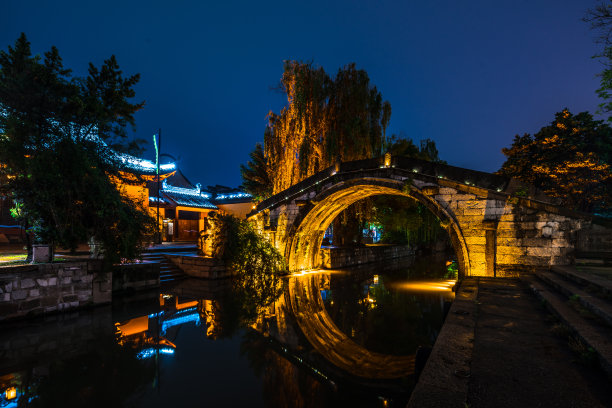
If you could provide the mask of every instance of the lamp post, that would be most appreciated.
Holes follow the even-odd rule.
[[[161,128],[158,129],[158,142],[156,141],[155,134],[153,138],[156,152],[156,158],[157,192],[157,232],[156,243],[161,244],[162,240],[160,224],[160,171],[159,152],[161,148]]]

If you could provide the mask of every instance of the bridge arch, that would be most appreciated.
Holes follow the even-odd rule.
[[[296,227],[295,232],[287,243],[286,254],[290,270],[314,269],[321,264],[320,255],[320,249],[325,231],[335,218],[344,210],[352,204],[362,199],[377,195],[388,195],[405,197],[416,200],[424,205],[435,215],[440,219],[442,225],[449,235],[458,259],[460,276],[470,275],[469,254],[460,225],[454,217],[436,201],[423,193],[418,188],[400,181],[369,178],[357,178],[334,186],[320,193],[311,200],[315,204]]]
[[[259,231],[284,254],[292,271],[319,267],[319,251],[325,229],[340,212],[359,199],[379,194],[411,197],[422,203],[439,218],[449,234],[459,262],[460,276],[514,276],[521,271],[573,263],[577,231],[588,227],[598,218],[571,211],[553,204],[549,199],[531,187],[498,175],[402,157],[394,157],[390,160],[372,159],[337,164],[314,175],[260,203],[249,217]]]

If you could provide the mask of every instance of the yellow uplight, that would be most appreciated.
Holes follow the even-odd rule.
[[[7,389],[6,388],[5,395],[6,399],[9,400],[15,399],[17,396],[17,391],[15,387],[11,387]]]
[[[399,286],[401,289],[421,291],[446,291],[450,292],[455,284],[455,280],[450,280],[448,281],[430,281],[410,282],[404,283]]]

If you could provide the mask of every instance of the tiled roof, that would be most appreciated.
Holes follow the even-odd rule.
[[[163,190],[162,193],[164,197],[174,202],[178,206],[185,206],[199,208],[214,209],[218,209],[215,205],[210,202],[208,197],[204,195],[187,194],[179,193],[181,192]]]

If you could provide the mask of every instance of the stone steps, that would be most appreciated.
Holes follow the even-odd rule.
[[[601,268],[595,268],[587,266],[552,266],[551,271],[565,278],[576,282],[582,285],[589,285],[599,290],[603,295],[612,296],[612,280],[589,273],[589,270],[597,269],[601,270]]]
[[[612,327],[612,304],[584,290],[582,286],[571,281],[565,280],[561,276],[551,272],[544,272],[537,274],[537,277],[549,286],[553,287],[555,289],[560,293],[566,296],[567,298],[574,297],[579,301],[581,305],[605,321],[609,325]]]
[[[188,277],[182,270],[166,258],[165,254],[157,252],[153,253],[147,253],[143,254],[143,260],[154,262],[158,262],[160,265],[160,284],[168,283],[185,279]],[[187,253],[182,251],[181,251],[180,254]]]
[[[539,272],[533,276],[525,275],[520,278],[528,283],[534,294],[542,300],[550,311],[585,345],[594,350],[601,366],[612,381],[612,301],[592,295],[591,290],[599,288],[598,282],[605,286],[608,282],[599,282],[596,276],[590,276],[569,267],[554,267],[548,272]],[[592,317],[582,314],[571,305],[570,298],[577,301],[594,316]]]

